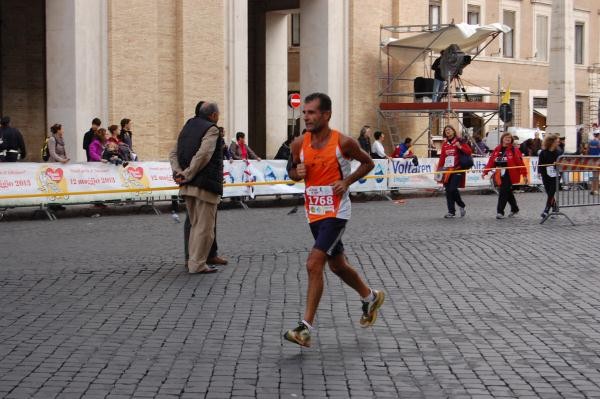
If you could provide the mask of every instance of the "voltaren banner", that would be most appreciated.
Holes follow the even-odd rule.
[[[88,203],[94,201],[137,199],[164,199],[178,194],[178,189],[172,178],[172,172],[168,162],[133,162],[125,167],[102,163],[0,163],[0,207],[35,205],[50,203]],[[261,161],[224,161],[224,197],[243,197],[250,196],[303,194],[304,184],[281,183],[289,180],[286,168],[287,162],[282,160],[265,160]],[[386,191],[390,189],[434,189],[440,187],[434,178],[438,158],[420,158],[418,167],[413,164],[411,159],[374,160],[375,166],[367,178],[355,182],[350,188],[350,192]],[[467,188],[485,187],[489,185],[489,179],[481,179],[481,170],[485,165],[488,158],[474,158],[474,169],[467,173]],[[525,162],[529,172],[529,184],[541,184],[537,172],[538,158],[526,158]],[[263,183],[253,186],[236,185],[241,183]],[[358,167],[359,162],[352,162],[352,172]],[[281,182],[272,184],[268,182]]]

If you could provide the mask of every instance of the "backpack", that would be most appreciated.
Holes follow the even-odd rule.
[[[41,157],[43,161],[48,161],[50,156],[49,152],[48,145],[49,138],[46,138],[44,143],[41,149]]]

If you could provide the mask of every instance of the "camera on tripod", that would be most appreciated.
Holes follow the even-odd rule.
[[[471,63],[471,56],[464,53],[457,44],[453,44],[444,49],[440,61],[440,72],[445,81],[450,82],[461,75],[464,68]]]

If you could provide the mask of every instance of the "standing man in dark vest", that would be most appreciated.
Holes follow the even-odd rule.
[[[223,165],[222,150],[219,144],[219,130],[216,125],[219,118],[219,110],[216,103],[205,102],[201,107],[197,116],[188,120],[179,135],[175,151],[178,156],[170,158],[175,181],[181,186],[180,194],[185,200],[191,224],[191,228],[189,240],[189,252],[188,269],[189,273],[213,273],[218,270],[207,266],[207,260],[214,240],[217,206],[223,191]]]

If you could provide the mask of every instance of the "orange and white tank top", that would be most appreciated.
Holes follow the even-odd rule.
[[[305,184],[305,208],[308,222],[311,223],[328,218],[350,219],[351,211],[351,204],[348,191],[342,196],[334,195],[332,185],[335,181],[345,179],[351,172],[351,160],[344,157],[339,144],[341,133],[335,130],[331,130],[330,138],[322,149],[314,149],[311,145],[312,135],[309,131],[304,134],[300,158],[301,162],[305,164],[306,169]]]

